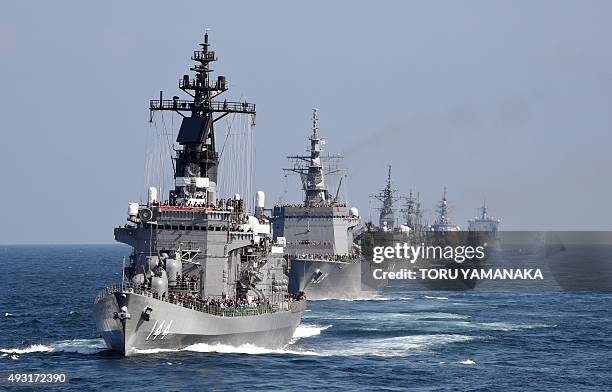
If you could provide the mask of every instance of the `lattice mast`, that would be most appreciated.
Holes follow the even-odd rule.
[[[255,103],[218,101],[214,99],[229,89],[229,84],[225,76],[220,75],[215,79],[211,77],[212,70],[209,65],[217,59],[215,52],[210,50],[208,31],[204,35],[204,42],[199,44],[202,49],[193,52],[191,59],[197,63],[189,69],[195,73],[193,78],[185,74],[179,81],[179,88],[192,98],[183,101],[176,96],[169,100],[165,100],[161,90],[159,100],[150,100],[151,122],[155,111],[174,111],[183,117],[180,129],[176,141],[180,146],[175,152],[175,168],[174,172],[175,188],[170,194],[170,202],[190,203],[195,200],[210,203],[216,203],[217,176],[219,157],[215,143],[214,123],[231,113],[249,114],[255,116]]]
[[[370,197],[374,198],[381,202],[381,207],[377,208],[380,210],[379,219],[379,225],[381,228],[386,227],[390,229],[395,227],[395,216],[394,205],[400,198],[395,196],[395,191],[392,187],[391,176],[391,164],[388,167],[388,174],[385,188],[378,193],[370,195]]]
[[[405,224],[413,230],[417,230],[423,225],[422,218],[422,213],[419,192],[415,197],[412,190],[409,191],[409,196],[404,198],[404,202],[403,207],[401,211],[403,213]]]
[[[450,223],[448,207],[447,194],[447,189],[448,188],[444,187],[443,197],[438,204],[437,207],[438,216],[436,220],[436,224],[441,225],[449,225]]]
[[[317,109],[313,109],[312,120],[312,134],[309,139],[310,140],[309,155],[295,155],[286,157],[294,162],[294,167],[282,169],[285,171],[296,173],[300,175],[304,192],[304,202],[306,206],[321,205],[328,205],[337,202],[339,187],[334,198],[327,189],[326,178],[327,175],[344,171],[338,168],[326,169],[324,165],[326,161],[339,160],[343,158],[343,155],[327,154],[322,154],[322,146],[326,141],[320,137],[319,133]]]

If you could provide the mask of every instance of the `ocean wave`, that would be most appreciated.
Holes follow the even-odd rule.
[[[448,300],[450,298],[446,297],[443,297],[429,296],[426,295],[425,298],[428,299],[444,300]]]
[[[357,315],[346,315],[332,316],[334,315],[326,316],[324,315],[319,318],[326,320],[345,320],[349,321],[353,320],[368,321],[388,321],[400,319],[410,321],[419,321],[432,319],[439,320],[449,319],[456,320],[465,320],[470,318],[470,316],[456,313],[432,312],[390,313],[392,312],[382,313],[376,313],[375,312]]]
[[[132,354],[149,354],[147,355],[172,352],[186,352],[209,353],[234,354],[260,355],[271,354],[282,354],[305,355],[318,355],[316,352],[303,350],[293,350],[289,348],[271,349],[249,344],[245,344],[237,346],[222,344],[214,344],[198,343],[179,349],[135,349]]]
[[[545,328],[555,328],[557,325],[547,324],[523,324],[504,322],[491,322],[487,323],[466,323],[466,325],[479,329],[487,330],[502,331],[515,331],[528,329]]]
[[[330,324],[325,326],[304,324],[300,324],[294,333],[292,339],[298,339],[311,337],[320,335],[322,331],[324,331],[334,326]]]
[[[390,301],[411,300],[415,299],[411,297],[386,297],[374,294],[370,296],[359,297],[355,298],[326,298],[308,299],[308,301],[314,301],[312,302],[321,301],[329,301],[333,300],[338,301],[352,302],[371,301]]]
[[[181,349],[138,349],[134,350],[134,354],[155,354],[169,352],[176,352],[181,351],[205,353],[245,354],[253,355],[272,354],[314,355],[320,355],[313,351],[301,350],[294,350],[291,346],[301,339],[317,336],[322,332],[332,327],[332,324],[323,326],[317,325],[301,324],[295,331],[289,345],[284,348],[274,349],[266,348],[250,344],[245,344],[237,346],[221,344],[213,344],[199,343],[191,345]]]
[[[460,314],[455,313],[435,312],[424,312],[420,313],[412,313],[415,317],[416,320],[431,319],[445,319],[462,320],[469,319],[471,316]]]
[[[181,349],[158,349],[134,350],[134,354],[153,354],[182,351],[187,352],[236,354],[263,355],[276,354],[280,355],[321,356],[329,357],[338,356],[368,356],[391,357],[406,356],[431,350],[448,344],[465,342],[479,338],[474,336],[454,334],[439,334],[413,335],[385,338],[356,340],[345,342],[341,342],[337,345],[318,348],[301,349],[296,343],[301,339],[318,336],[324,331],[332,327],[332,325],[313,325],[305,324],[297,328],[290,345],[283,348],[273,349],[247,344],[236,346],[221,344],[197,343]],[[0,349],[1,357],[16,356],[33,353],[75,353],[89,355],[98,353],[107,350],[102,339],[75,339],[46,344],[36,344],[23,348],[6,348]]]
[[[52,351],[52,347],[40,344],[35,344],[28,347],[24,348],[0,349],[0,352],[8,354],[24,354],[42,352],[48,352]]]
[[[460,361],[457,363],[468,365],[476,365],[476,362],[472,360],[468,359],[462,361]]]
[[[273,354],[282,354],[305,355],[318,355],[317,352],[304,350],[293,350],[289,348],[275,349],[268,349],[249,344],[245,344],[237,347],[233,346],[220,344],[212,345],[200,343],[185,348],[181,351],[206,352],[226,353],[237,354],[248,354],[252,355]]]
[[[4,348],[0,349],[0,352],[8,354],[27,354],[32,353],[55,352],[86,354],[95,354],[99,352],[104,351],[107,349],[102,339],[76,339],[72,340],[66,340],[60,341],[46,345],[42,344],[34,344],[24,348]]]
[[[261,355],[268,355],[272,354],[328,357],[341,356],[356,356],[401,357],[421,353],[447,344],[465,342],[476,339],[474,336],[446,334],[432,334],[430,335],[413,335],[379,339],[371,339],[362,341],[342,342],[339,346],[313,350],[302,350],[290,345],[284,348],[276,349],[265,348],[249,344],[234,346],[222,344],[213,344],[199,343],[180,349],[158,349],[134,350],[134,354],[154,354],[170,352],[188,352],[234,354]]]
[[[362,341],[343,344],[341,349],[318,352],[320,355],[357,356],[399,357],[416,354],[449,344],[456,343],[466,342],[479,338],[474,336],[454,334],[430,334],[426,335],[412,335],[378,339],[373,339]]]

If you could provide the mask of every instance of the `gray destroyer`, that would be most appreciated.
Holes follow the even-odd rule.
[[[357,298],[362,295],[361,272],[362,263],[359,250],[354,241],[354,231],[362,227],[362,221],[356,208],[348,208],[347,203],[338,199],[342,178],[334,196],[328,190],[326,180],[328,174],[336,173],[342,170],[328,165],[333,160],[340,160],[342,156],[323,153],[322,148],[324,141],[319,134],[317,111],[313,111],[313,124],[308,155],[297,155],[287,157],[294,162],[293,167],[284,170],[299,174],[304,192],[303,203],[275,205],[272,212],[273,231],[275,238],[285,238],[290,261],[289,268],[289,289],[291,293],[305,292],[309,299],[346,299]]]
[[[408,197],[397,195],[397,191],[393,188],[391,178],[391,166],[388,166],[387,180],[384,188],[369,197],[380,201],[378,225],[373,222],[367,222],[365,231],[358,236],[365,262],[363,267],[364,273],[364,280],[370,281],[383,287],[387,282],[381,279],[376,279],[376,275],[380,275],[380,271],[395,271],[405,267],[403,262],[394,258],[385,258],[385,262],[377,263],[373,262],[373,252],[375,247],[394,247],[398,244],[419,245],[422,241],[423,232],[421,207],[418,195],[414,197],[412,191]],[[403,200],[402,208],[395,208]]]
[[[437,256],[430,259],[418,260],[415,264],[415,269],[436,269],[457,272],[456,278],[442,279],[432,279],[428,278],[419,280],[423,287],[430,290],[458,291],[474,289],[478,283],[477,279],[473,279],[469,277],[465,277],[461,271],[465,270],[482,269],[486,261],[471,257],[461,262],[457,262],[452,259],[444,258],[440,252]],[[459,226],[455,225],[450,218],[446,187],[444,187],[443,197],[437,205],[437,211],[438,215],[433,225],[429,226],[423,237],[423,244],[426,246],[432,246],[442,249],[464,247],[468,245],[476,247],[480,244],[476,241],[472,241],[467,231],[462,230]]]
[[[221,200],[217,194],[219,155],[216,149],[214,128],[217,121],[230,113],[255,115],[255,105],[247,102],[216,101],[216,97],[229,89],[224,75],[212,80],[209,64],[217,59],[210,47],[206,33],[201,48],[193,53],[195,78],[183,75],[179,82],[179,88],[192,97],[183,101],[176,97],[149,101],[151,114],[157,111],[174,111],[183,117],[177,139],[179,147],[173,160],[175,186],[166,200],[159,200],[156,187],[149,188],[148,203],[130,203],[128,210],[128,223],[114,230],[115,239],[133,247],[128,266],[124,266],[122,282],[99,292],[94,299],[93,312],[97,329],[110,349],[129,355],[139,350],[158,349],[179,349],[193,344],[254,345],[278,349],[289,342],[301,319],[305,306],[303,294],[289,295],[283,243],[272,240],[270,223],[264,214],[264,194],[258,191],[254,215],[248,212],[240,195]]]

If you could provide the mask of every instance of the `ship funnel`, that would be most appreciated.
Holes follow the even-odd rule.
[[[135,217],[138,215],[139,207],[139,203],[135,202],[132,202],[128,204],[128,216],[131,217]]]
[[[156,187],[149,187],[148,192],[148,204],[151,205],[157,202],[158,200],[158,192]]]
[[[265,193],[262,191],[257,191],[256,194],[256,207],[259,208],[263,209],[265,205]]]

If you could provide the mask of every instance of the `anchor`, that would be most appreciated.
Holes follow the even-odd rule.
[[[128,310],[127,306],[122,306],[120,310],[120,312],[114,312],[113,318],[116,319],[123,321],[127,319],[131,319],[131,316]]]

